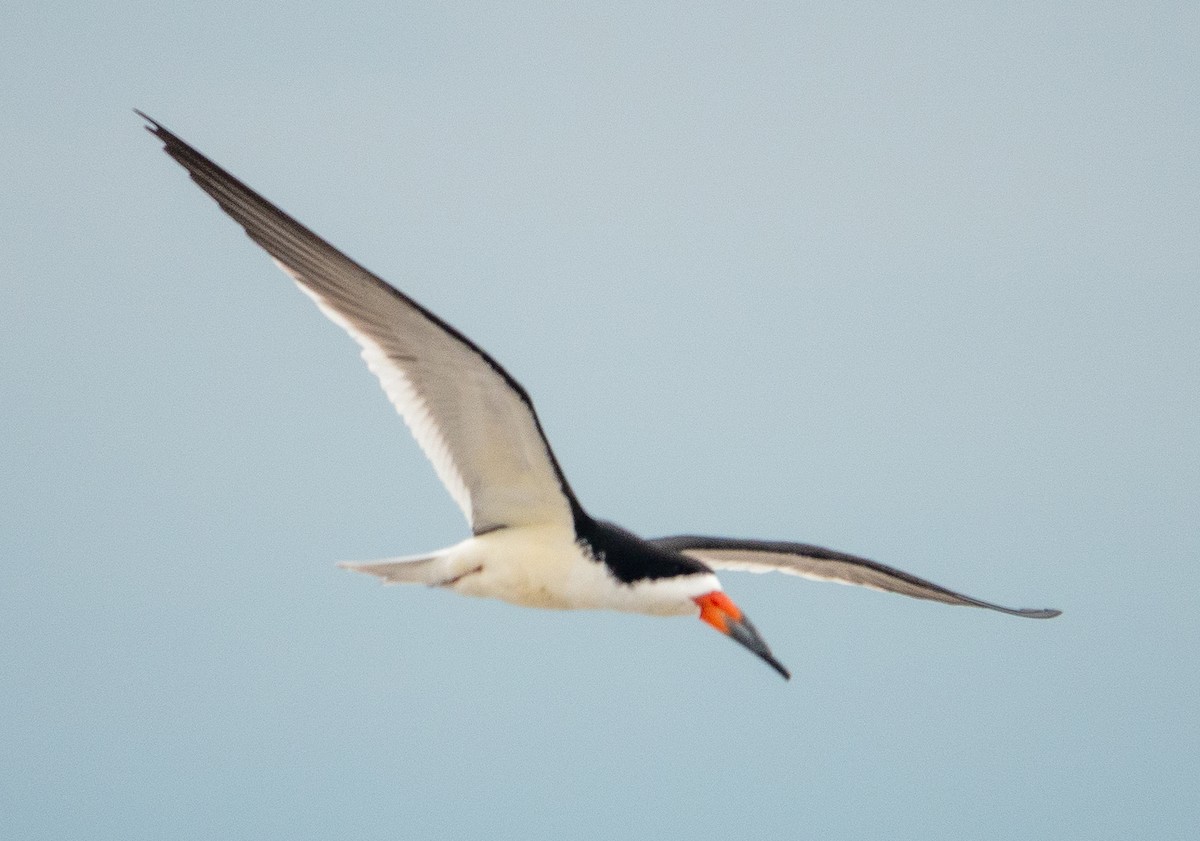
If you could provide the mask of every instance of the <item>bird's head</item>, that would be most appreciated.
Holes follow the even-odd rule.
[[[692,599],[700,607],[700,618],[715,629],[746,647],[770,665],[786,679],[790,679],[790,673],[772,654],[768,646],[748,619],[730,598],[722,590],[715,590]]]

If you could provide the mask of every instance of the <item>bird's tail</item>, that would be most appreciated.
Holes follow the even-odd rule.
[[[442,583],[447,576],[446,557],[442,551],[435,554],[387,559],[375,562],[342,562],[337,565],[344,569],[377,576],[386,584],[416,584],[437,585]]]

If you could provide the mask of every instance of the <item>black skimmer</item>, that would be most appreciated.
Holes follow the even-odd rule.
[[[713,570],[777,571],[814,579],[859,585],[949,604],[981,607],[1023,617],[1050,618],[1060,613],[1050,609],[1012,609],[969,597],[871,560],[807,544],[690,536],[643,539],[613,524],[592,518],[578,502],[543,432],[529,395],[507,371],[463,334],[304,227],[157,122],[138,111],[166,151],[328,316],[361,346],[363,357],[468,521],[473,536],[453,546],[429,554],[341,565],[391,583],[413,583],[445,588],[465,595],[495,598],[524,606],[557,609],[606,609],[665,616],[693,615],[750,649],[787,679],[789,674],[742,611],[725,593]]]

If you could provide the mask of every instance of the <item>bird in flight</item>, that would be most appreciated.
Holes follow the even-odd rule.
[[[724,591],[714,570],[771,571],[861,586],[951,604],[986,608],[1021,617],[1050,618],[1061,612],[1053,609],[1013,609],[975,599],[866,558],[802,543],[692,536],[644,539],[616,525],[590,516],[575,496],[547,440],[527,391],[496,361],[456,329],[313,233],[144,113],[137,111],[164,149],[330,318],[358,343],[364,359],[468,521],[473,536],[433,553],[341,566],[394,583],[422,584],[526,606],[553,609],[605,609],[664,616],[693,615],[755,653],[786,679],[790,676],[745,614]]]

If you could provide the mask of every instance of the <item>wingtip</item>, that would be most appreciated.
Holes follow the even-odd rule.
[[[960,594],[952,594],[963,601],[959,603],[969,606],[980,607],[1021,618],[1048,619],[1061,615],[1062,610],[1047,608],[1040,609],[1026,608],[1012,608],[964,596]]]
[[[155,133],[162,130],[162,125],[144,112],[137,108],[132,108],[133,112],[140,118],[150,125],[143,126],[148,131]]]
[[[177,144],[181,142],[178,137],[158,121],[139,109],[134,108],[132,112],[147,123],[143,128],[154,136],[162,141],[165,147],[169,147],[173,143]]]

